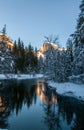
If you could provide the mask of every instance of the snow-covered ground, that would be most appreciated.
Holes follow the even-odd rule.
[[[0,78],[1,80],[4,79],[18,79],[16,80],[29,79],[38,78],[42,78],[44,76],[41,74],[33,74],[35,75],[31,74],[0,74]]]
[[[1,130],[8,130],[6,129],[0,129]]]
[[[0,127],[0,130],[8,130],[6,129],[1,129]]]
[[[77,98],[83,101],[84,101],[84,84],[76,84],[68,82],[69,83],[57,83],[52,81],[48,81],[48,85],[52,87],[55,87],[56,89],[56,91],[57,93],[69,96],[72,96]]]

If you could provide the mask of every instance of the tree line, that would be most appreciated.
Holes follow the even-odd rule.
[[[24,47],[24,45],[23,40],[22,42],[20,38],[19,37],[17,43],[15,40],[14,45],[12,52],[14,56],[15,68],[15,73],[19,73],[17,72],[24,73],[28,73],[36,71],[35,72],[37,71],[37,63],[38,65],[36,53],[37,49],[35,47],[35,50],[31,44],[28,45],[28,47]]]

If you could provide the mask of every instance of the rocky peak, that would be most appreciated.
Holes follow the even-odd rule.
[[[54,49],[55,50],[59,48],[59,46],[58,45],[53,43],[47,42],[48,43],[43,43],[43,46],[38,50],[43,53],[50,49]]]
[[[12,50],[13,46],[14,46],[13,42],[10,38],[10,37],[5,34],[0,33],[0,48],[6,47],[11,50]]]

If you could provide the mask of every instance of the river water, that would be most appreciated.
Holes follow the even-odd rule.
[[[3,81],[1,85],[0,83],[0,130],[6,129],[7,130],[84,130],[84,102],[82,102],[74,98],[66,96],[58,95],[56,92],[55,88],[51,88],[50,85],[49,87],[45,81],[46,80],[40,79],[41,80],[30,79],[32,80],[14,81]]]

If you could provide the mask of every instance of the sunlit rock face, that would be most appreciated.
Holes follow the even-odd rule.
[[[58,45],[52,43],[46,42],[48,43],[43,43],[43,46],[38,50],[37,54],[38,60],[41,56],[41,58],[45,58],[45,57],[44,53],[51,49],[54,49],[55,50],[59,48]]]
[[[62,58],[61,54],[62,56],[65,52],[66,54],[66,48],[61,48],[56,44],[48,42],[46,43],[44,43],[42,47],[37,51],[38,64],[39,68],[39,72],[44,74],[44,73],[48,75],[50,75],[51,73],[52,77],[52,78],[57,76],[53,75],[55,74],[54,71],[55,73],[56,64],[58,63],[59,65],[58,61],[59,63],[58,59],[62,59],[58,56],[60,55]]]
[[[56,44],[48,42],[42,44],[44,45],[38,50],[37,55],[38,59],[42,58],[45,59],[47,51],[53,51],[51,50],[57,51],[61,51],[59,52],[64,51],[66,51],[66,48],[61,48]]]
[[[58,45],[53,43],[47,42],[48,43],[44,43],[42,47],[41,47],[39,51],[43,53],[48,50],[51,49],[55,49],[55,50],[59,48],[59,46]]]
[[[6,47],[11,50],[13,49],[14,44],[12,40],[11,41],[10,37],[4,34],[0,33],[0,48]]]

